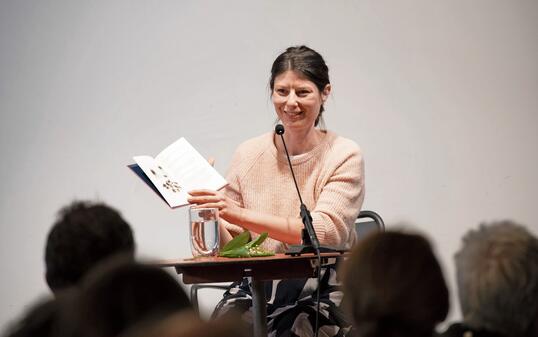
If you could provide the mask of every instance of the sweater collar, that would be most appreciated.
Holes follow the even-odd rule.
[[[326,148],[333,141],[336,136],[332,131],[327,130],[325,136],[319,144],[307,153],[302,154],[295,158],[290,158],[292,165],[297,165],[305,162],[316,156]],[[275,132],[269,132],[268,136],[270,143],[269,149],[271,153],[278,161],[287,162],[287,160],[285,152],[279,153],[274,141],[281,141],[280,136],[275,136]]]

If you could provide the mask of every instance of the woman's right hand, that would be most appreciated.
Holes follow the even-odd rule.
[[[235,202],[224,194],[224,192],[204,189],[197,190],[193,190],[188,192],[190,196],[188,202],[197,206],[195,207],[206,208],[219,208],[219,216],[230,223],[241,223],[241,218],[242,208],[238,206]]]

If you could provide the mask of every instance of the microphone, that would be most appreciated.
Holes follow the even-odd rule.
[[[303,246],[298,252],[292,251],[287,252],[286,254],[295,255],[299,255],[306,252],[311,252],[313,247],[314,252],[319,253],[320,244],[312,224],[312,218],[310,213],[306,206],[303,202],[297,183],[292,165],[285,141],[283,135],[285,131],[283,124],[277,124],[275,127],[275,133],[280,136],[283,144],[290,169],[296,189],[300,202],[300,214],[304,227],[302,233]]]
[[[283,135],[285,130],[283,125],[277,124],[275,127],[275,134],[280,135],[284,148],[289,166],[300,202],[300,214],[304,227],[302,230],[302,241],[303,245],[301,246],[290,247],[286,253],[286,255],[296,256],[305,253],[315,253],[317,257],[317,278],[318,284],[316,292],[317,296],[317,306],[315,322],[315,337],[318,337],[319,329],[320,299],[321,267],[321,262],[320,249],[325,252],[332,251],[336,251],[333,249],[325,247],[320,247],[320,244],[312,224],[312,218],[309,211],[303,202],[297,183],[285,141]]]

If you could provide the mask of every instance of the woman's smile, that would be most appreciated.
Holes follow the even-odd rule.
[[[323,98],[320,92],[314,83],[294,71],[286,71],[275,78],[272,98],[275,109],[280,119],[286,127],[293,129],[300,129],[307,130],[313,128],[323,102]]]

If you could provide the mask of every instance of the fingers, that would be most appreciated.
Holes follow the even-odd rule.
[[[200,189],[196,190],[192,190],[188,192],[189,195],[194,196],[212,195],[216,195],[217,193],[217,191],[205,189]]]
[[[192,207],[199,208],[217,208],[221,211],[225,211],[228,207],[227,200],[225,196],[222,192],[211,190],[203,189],[198,190],[193,190],[188,192],[190,196],[187,200],[190,204],[195,205]]]
[[[223,203],[224,199],[222,193],[210,190],[194,190],[189,192],[190,197],[186,200],[192,204],[196,204],[197,206],[210,207],[218,207],[214,205],[219,203]],[[220,209],[223,206],[219,206]]]
[[[201,208],[199,209],[206,208],[215,208],[219,209],[219,211],[223,208],[221,203],[205,203],[201,204],[197,204],[192,206],[192,208],[197,208],[195,209]]]
[[[192,197],[194,198],[189,198],[188,201],[192,206],[194,208],[216,208],[220,210],[224,208],[225,208],[226,204],[222,201],[218,199],[212,199],[204,198],[204,199],[197,197]]]
[[[215,196],[201,195],[203,196],[193,196],[188,198],[187,201],[190,203],[194,204],[211,203],[219,202],[220,200],[221,199]]]

